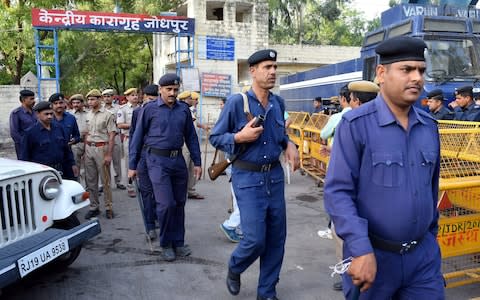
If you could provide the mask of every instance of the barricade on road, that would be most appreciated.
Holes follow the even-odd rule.
[[[320,133],[322,129],[328,121],[329,116],[322,113],[317,113],[312,115],[303,129],[303,145],[301,161],[301,169],[320,182],[322,181],[326,173],[326,169],[328,164],[329,154],[321,140]]]
[[[438,207],[440,212],[439,229],[437,237],[442,253],[442,270],[448,287],[455,287],[480,281],[480,152],[480,122],[440,121],[439,126],[441,149],[441,156],[439,198]]]
[[[480,122],[448,121],[439,121],[439,127],[441,151],[439,194],[439,200],[437,206],[440,212],[439,229],[437,237],[442,255],[442,270],[448,288],[457,287],[462,285],[480,282]],[[320,133],[328,120],[329,116],[322,114],[312,114],[300,132],[300,140],[296,133],[292,140],[301,148],[301,168],[312,177],[321,182],[325,176],[329,158],[329,152],[324,150],[324,146],[321,142]],[[289,112],[291,116],[296,112]]]
[[[298,146],[299,156],[301,161],[303,154],[303,129],[310,117],[309,112],[289,112],[289,116],[291,123],[287,130],[288,135],[290,140]]]

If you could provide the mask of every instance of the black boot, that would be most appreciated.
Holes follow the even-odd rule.
[[[229,268],[228,273],[226,280],[226,283],[228,291],[233,295],[237,295],[239,294],[241,282],[240,281],[240,274],[237,274],[233,273]]]

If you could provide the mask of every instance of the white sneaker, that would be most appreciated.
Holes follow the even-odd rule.
[[[333,239],[332,233],[331,229],[328,228],[324,230],[319,230],[317,233],[320,238],[331,239]]]

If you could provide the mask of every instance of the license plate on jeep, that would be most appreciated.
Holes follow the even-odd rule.
[[[68,238],[61,238],[21,258],[17,262],[19,271],[21,278],[33,271],[50,262],[63,254],[67,253],[69,251]]]

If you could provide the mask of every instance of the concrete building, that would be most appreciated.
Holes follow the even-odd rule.
[[[310,69],[324,65],[359,57],[360,47],[293,45],[269,45],[268,28],[268,0],[228,0],[220,1],[198,0],[188,0],[176,10],[177,15],[195,19],[195,36],[191,38],[184,37],[179,40],[173,35],[154,35],[154,77],[156,81],[166,72],[175,72],[178,49],[187,49],[188,43],[193,50],[193,60],[194,70],[188,70],[182,73],[182,79],[186,89],[201,90],[202,94],[200,112],[202,122],[214,123],[218,117],[219,111],[218,105],[220,96],[241,91],[242,87],[250,84],[248,70],[247,58],[256,50],[268,48],[275,48],[278,52],[278,77],[289,74]],[[188,58],[188,53],[180,53],[181,60],[185,62]]]
[[[9,147],[13,145],[13,142],[10,136],[9,121],[10,114],[12,110],[21,105],[19,98],[19,92],[24,89],[29,89],[37,94],[38,85],[38,78],[31,72],[27,72],[21,79],[20,85],[0,85],[0,103],[3,103],[0,107],[0,148]],[[48,100],[48,96],[56,92],[56,86],[54,81],[48,81],[42,84],[42,95],[47,95],[45,100]]]

